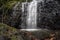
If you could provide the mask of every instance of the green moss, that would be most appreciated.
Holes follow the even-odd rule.
[[[17,40],[16,36],[14,34],[11,38],[11,40]]]
[[[10,1],[6,3],[5,6],[5,7],[10,9],[11,8],[18,2],[16,1]]]
[[[9,32],[13,32],[12,33],[17,31],[18,30],[5,24],[1,24],[0,22],[0,33],[2,30],[2,33],[8,33],[9,35]]]
[[[22,40],[22,38],[19,33],[18,31],[19,30],[13,27],[11,27],[5,24],[0,23],[0,35],[1,35],[7,38],[7,39],[10,38],[12,40]]]

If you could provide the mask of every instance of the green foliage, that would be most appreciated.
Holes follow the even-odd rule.
[[[22,40],[22,37],[20,36],[20,34],[18,35],[17,29],[14,28],[9,26],[5,24],[2,24],[0,23],[0,35],[5,36],[7,39],[10,38],[11,40],[18,40],[18,39],[21,39]],[[19,38],[19,37],[21,37],[21,38]],[[18,36],[19,36],[19,37]]]
[[[7,4],[8,6],[8,2],[12,1],[16,1],[25,2],[26,0],[0,0],[0,6],[3,6],[1,5]],[[28,0],[27,1],[31,1],[32,0]]]
[[[9,14],[9,9],[11,13],[13,7],[18,3],[16,2],[21,2],[19,3],[27,1],[25,0],[0,0],[0,12],[3,12],[0,14],[4,14],[1,16],[3,16],[3,20],[6,19],[8,20],[8,17],[10,17]],[[32,0],[27,0],[30,1]]]
[[[18,31],[16,29],[5,24],[1,24],[0,22],[0,34],[3,35],[3,34],[8,36],[10,33],[8,32],[14,33]]]
[[[7,8],[11,8],[18,2],[16,1],[9,1],[11,2],[7,2],[5,6]]]

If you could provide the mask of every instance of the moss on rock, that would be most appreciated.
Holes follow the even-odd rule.
[[[5,24],[1,24],[0,22],[0,35],[4,36],[6,40],[6,37],[8,39],[9,38],[11,40],[22,40],[22,38],[20,34],[19,33],[16,28],[11,27]],[[15,35],[16,34],[18,35]]]

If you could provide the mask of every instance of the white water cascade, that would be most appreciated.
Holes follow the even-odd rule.
[[[27,20],[27,29],[37,29],[37,1],[35,0],[33,0],[29,5],[27,9],[28,9]]]
[[[24,19],[26,23],[25,24],[26,24],[25,29],[37,29],[37,13],[38,15],[37,10],[38,2],[43,1],[41,0],[34,0],[31,2],[23,2],[22,5],[22,14],[26,16],[23,17],[22,15],[23,19],[23,21]],[[21,27],[24,28],[24,26]],[[24,21],[22,22],[24,23]]]

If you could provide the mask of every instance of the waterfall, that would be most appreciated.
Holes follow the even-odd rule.
[[[23,25],[25,25],[21,27],[23,28],[30,29],[37,29],[37,13],[38,15],[37,10],[37,6],[38,2],[43,1],[41,0],[34,0],[31,2],[23,2],[22,5],[22,15],[25,15],[21,17],[23,17]],[[24,28],[24,26],[25,26],[25,27]]]
[[[28,12],[27,17],[27,29],[37,29],[37,2],[38,1],[34,0],[31,2],[30,3],[27,9]]]
[[[21,17],[23,18],[21,18],[22,22],[21,25],[22,29],[25,29],[27,26],[26,27],[27,23],[26,25],[27,21],[26,23],[27,17],[27,8],[29,4],[28,2],[22,2],[22,13]]]

